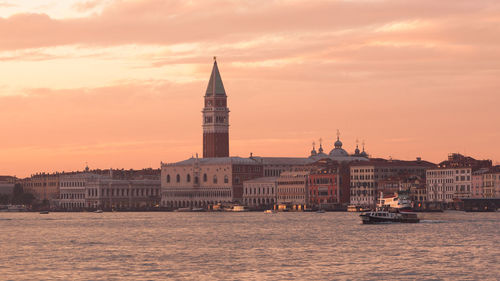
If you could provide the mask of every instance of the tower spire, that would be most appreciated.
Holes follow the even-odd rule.
[[[215,55],[214,58],[213,66],[206,92],[204,97],[205,101],[203,112],[203,157],[229,157],[229,110],[227,107],[227,97],[217,63]]]
[[[214,55],[214,61],[212,71],[206,92],[206,96],[224,95],[225,96],[226,94],[222,80],[218,67],[216,58]]]
[[[356,139],[356,144],[355,155],[359,155],[360,154],[359,145],[359,141],[360,140]]]

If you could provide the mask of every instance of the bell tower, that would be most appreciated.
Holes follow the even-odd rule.
[[[204,107],[202,112],[203,116],[203,158],[218,157],[229,157],[229,110],[227,106],[227,97],[217,65],[216,57],[214,57],[214,62],[212,71],[204,99]]]

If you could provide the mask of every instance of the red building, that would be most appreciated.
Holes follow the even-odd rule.
[[[202,112],[203,114],[203,158],[220,157],[229,157],[229,137],[228,133],[229,129],[229,110],[227,106],[227,97],[218,68],[217,63],[214,56],[214,64],[208,86],[206,91],[204,108]]]
[[[309,176],[309,188],[308,205],[319,206],[320,204],[335,203],[339,203],[339,198],[337,180],[337,169],[320,169],[312,172]]]

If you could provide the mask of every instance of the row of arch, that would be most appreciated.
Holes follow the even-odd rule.
[[[275,204],[275,200],[271,198],[272,199],[268,198],[245,198],[243,201],[245,205],[250,206],[269,205],[273,205]]]
[[[169,201],[164,201],[164,207],[184,208],[191,207],[205,207],[205,208],[211,205],[215,205],[223,203],[228,203],[226,202],[215,201],[205,200],[200,200],[196,201],[184,200],[176,201],[178,200],[171,200]]]
[[[181,182],[181,178],[180,174],[175,175],[175,179],[176,183],[180,183]],[[191,174],[187,174],[186,177],[186,182],[190,183],[191,181]],[[214,175],[212,179],[213,183],[216,184],[218,183],[217,175]],[[167,174],[166,178],[166,182],[169,183],[171,182],[171,178],[170,174]],[[208,181],[208,177],[207,174],[203,174],[203,182],[207,182]],[[224,177],[224,183],[228,183],[229,182],[229,178],[226,174]],[[197,184],[199,183],[199,180],[197,176],[194,176],[194,183]]]

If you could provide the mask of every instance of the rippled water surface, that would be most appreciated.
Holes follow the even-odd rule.
[[[446,212],[418,214],[423,223],[412,224],[362,225],[357,213],[281,213],[275,214],[247,213],[52,213],[45,215],[34,213],[0,213],[0,280],[46,280],[50,279],[69,280],[179,280],[337,280],[496,280],[500,278],[500,213],[478,213]]]

